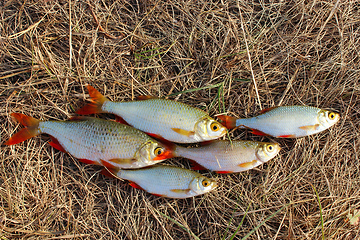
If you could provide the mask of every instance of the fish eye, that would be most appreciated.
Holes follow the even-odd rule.
[[[328,116],[330,120],[334,120],[336,116],[337,115],[333,112],[330,112],[328,115]]]
[[[154,153],[157,157],[158,156],[164,152],[164,149],[160,147],[156,147],[158,148],[155,148]]]
[[[216,122],[212,122],[214,123],[211,123],[210,127],[212,131],[216,132],[217,131],[221,128],[220,127],[218,123]]]
[[[208,187],[210,185],[210,181],[209,181],[205,179],[205,180],[202,181],[203,188],[204,187]]]
[[[271,152],[275,149],[273,145],[267,145],[266,147],[267,151]]]

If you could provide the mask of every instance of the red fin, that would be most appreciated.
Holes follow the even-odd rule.
[[[66,121],[83,121],[91,119],[94,119],[92,117],[80,116],[74,116],[70,118]]]
[[[108,169],[118,170],[118,167],[116,167],[110,163],[106,161],[102,160],[101,159],[101,164],[107,168]]]
[[[7,145],[11,145],[16,144],[22,142],[39,134],[38,127],[40,121],[34,118],[25,115],[20,113],[13,113],[11,114],[18,122],[27,127],[22,129],[13,135],[8,141],[3,144]]]
[[[234,117],[224,115],[220,115],[216,117],[220,120],[219,122],[228,129],[232,129],[236,127],[236,118]]]
[[[163,195],[154,193],[150,193],[153,195],[159,197],[165,197]]]
[[[155,99],[159,97],[156,97],[148,95],[141,95],[135,98],[138,100],[142,100]]]
[[[90,164],[101,165],[97,162],[92,160],[84,159],[77,159],[81,162],[86,164]]]
[[[100,173],[105,176],[108,177],[112,178],[116,178],[116,173],[108,169],[102,169]]]
[[[124,125],[129,125],[130,126],[123,118],[119,116],[115,116],[115,121],[119,123],[126,124]]]
[[[162,140],[169,141],[165,139],[161,136],[161,135],[153,133],[145,133],[148,135],[153,138],[160,140]]]
[[[78,114],[82,114],[84,115],[97,113],[101,113],[103,112],[102,109],[101,109],[104,102],[109,100],[105,97],[98,91],[94,88],[92,86],[88,85],[87,87],[91,98],[91,102],[75,112]]]
[[[205,141],[198,143],[202,146],[206,146],[209,145],[214,141],[211,140],[207,140],[209,141]]]
[[[254,129],[252,129],[252,133],[256,135],[263,136],[269,136],[269,135],[261,131]]]
[[[50,140],[49,144],[56,149],[65,153],[67,152],[61,145],[56,138],[55,138],[51,136],[50,136],[51,138],[51,142]]]
[[[214,171],[219,174],[224,174],[233,173],[233,171]]]
[[[295,135],[279,135],[281,136],[277,136],[277,138],[295,138]]]
[[[137,183],[129,181],[129,185],[137,189],[138,189],[145,190],[137,184]]]
[[[196,162],[192,160],[190,160],[191,165],[191,169],[194,170],[206,170],[206,168],[205,168]]]
[[[268,112],[276,108],[278,108],[278,106],[274,106],[276,107],[272,107],[264,109],[259,112],[262,114]]]

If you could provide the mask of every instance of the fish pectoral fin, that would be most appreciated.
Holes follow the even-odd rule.
[[[135,158],[127,158],[129,159],[123,158],[125,159],[120,158],[117,158],[108,160],[109,161],[116,164],[129,164],[133,163],[137,161]]]
[[[170,191],[177,193],[184,193],[185,194],[189,193],[191,189],[171,189]]]
[[[185,136],[189,137],[195,134],[195,133],[194,131],[190,131],[178,128],[172,128],[173,132],[174,130],[175,132]]]
[[[317,124],[313,125],[310,125],[298,127],[301,129],[306,131],[313,130],[317,130],[320,125],[321,124]]]
[[[246,162],[244,163],[238,164],[239,167],[246,168],[253,167],[257,162],[257,160],[254,160],[250,162]]]

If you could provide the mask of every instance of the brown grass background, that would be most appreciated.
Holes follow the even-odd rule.
[[[133,188],[119,180],[106,178],[99,174],[101,168],[80,163],[75,159],[50,147],[47,143],[49,138],[44,135],[14,146],[1,146],[0,177],[0,239],[232,239],[359,239],[359,226],[350,224],[346,215],[360,209],[359,143],[360,111],[359,77],[360,5],[356,0],[334,1],[152,1],[98,1],[6,0],[0,2],[0,96],[1,144],[21,127],[9,116],[13,112],[19,112],[44,120],[66,120],[89,98],[85,85],[90,84],[112,100],[128,101],[143,93],[177,100],[208,111],[212,117],[222,112],[239,117],[253,117],[263,108],[281,105],[309,105],[339,111],[342,116],[340,122],[331,129],[315,135],[298,139],[274,139],[254,136],[248,132],[239,130],[230,133],[231,139],[269,140],[279,142],[283,148],[279,156],[254,170],[236,174],[220,175],[203,171],[206,176],[217,178],[221,186],[215,191],[199,197],[181,200],[159,198]],[[182,159],[174,159],[166,162],[188,168],[190,163]]]

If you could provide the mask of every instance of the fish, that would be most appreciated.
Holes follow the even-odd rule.
[[[123,121],[136,128],[147,133],[151,136],[159,139],[163,139],[177,143],[194,143],[212,140],[222,137],[226,134],[227,129],[214,119],[209,116],[205,111],[180,102],[148,96],[139,96],[137,101],[117,102],[112,102],[91,86],[87,86],[91,98],[91,102],[75,112],[84,115],[98,113],[109,113],[117,115]]]
[[[124,168],[140,168],[155,164],[173,156],[171,146],[164,145],[146,134],[130,126],[113,121],[83,116],[71,118],[69,121],[42,121],[20,113],[12,113],[11,115],[19,122],[26,127],[22,129],[11,137],[4,145],[12,145],[20,143],[30,138],[43,133],[50,135],[52,140],[49,144],[60,151],[68,153],[84,163],[102,165],[102,161],[107,162],[115,167]]]
[[[205,169],[213,171],[220,174],[242,172],[256,167],[274,158],[278,154],[281,148],[278,143],[252,141],[236,140],[231,141],[227,140],[214,140],[202,146],[189,148],[180,146],[176,146],[174,149],[174,156],[186,158],[193,161],[193,170],[201,170]]]
[[[131,186],[135,188],[141,189],[153,195],[168,198],[187,198],[204,194],[216,188],[217,186],[217,182],[204,176],[197,172],[190,170],[178,167],[160,164],[149,166],[149,167],[138,169],[127,170],[129,169],[106,168],[101,172],[105,175],[127,180],[129,181]]]
[[[218,116],[221,123],[229,129],[235,128],[236,127],[253,129],[252,133],[257,135],[268,136],[279,138],[295,138],[312,135],[323,131],[329,128],[335,124],[340,120],[340,114],[335,112],[309,106],[280,106],[263,110],[260,115],[250,118],[243,118],[238,119],[234,117],[223,115]]]

